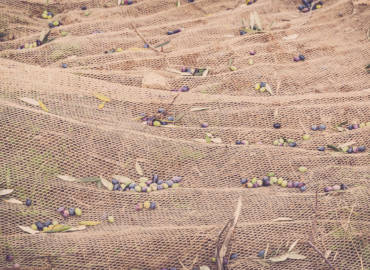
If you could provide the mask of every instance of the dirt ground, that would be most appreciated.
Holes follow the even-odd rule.
[[[100,269],[175,269],[192,270],[204,265],[216,270],[215,255],[220,231],[233,216],[239,197],[242,203],[240,215],[225,257],[237,252],[237,258],[228,261],[224,269],[319,270],[330,269],[345,270],[370,269],[369,183],[370,177],[370,89],[369,70],[365,67],[370,64],[370,9],[367,1],[343,0],[324,0],[322,7],[305,13],[298,10],[301,0],[259,0],[249,5],[244,1],[228,0],[136,0],[131,4],[117,5],[117,0],[0,0],[0,189],[14,189],[11,194],[0,197],[0,269],[13,269],[16,262],[23,269]],[[155,173],[166,183],[175,176],[183,177],[179,185],[150,192],[115,191],[105,188],[100,176],[110,181],[117,175],[128,177],[138,184],[142,176],[151,179]],[[101,221],[99,225],[68,233],[26,233],[20,227],[52,220],[75,227],[82,221]],[[61,206],[82,208],[82,215],[63,218],[56,210]],[[156,202],[156,209],[136,211],[134,206],[145,201]],[[260,185],[253,178],[261,179],[269,174],[270,186],[247,188],[248,184]],[[273,182],[274,177],[287,181],[288,186],[300,183],[298,188],[288,188]],[[204,76],[194,76],[185,69],[208,69]],[[296,258],[283,258],[294,242],[293,253],[303,255]],[[349,188],[327,192],[323,189],[341,185]],[[94,182],[75,182],[87,176],[98,180]],[[326,125],[325,130],[313,131],[312,125]],[[45,10],[54,14],[52,18],[42,17]],[[68,176],[72,181],[62,180],[58,175]],[[108,223],[107,216],[114,216],[114,223]],[[12,197],[23,204],[7,202]],[[265,250],[264,258],[256,256],[261,250]],[[24,205],[27,198],[32,200],[31,206]],[[305,60],[293,61],[301,54]],[[241,178],[246,178],[248,182],[241,185]],[[10,263],[7,254],[15,258]],[[180,32],[168,35],[177,28]]]

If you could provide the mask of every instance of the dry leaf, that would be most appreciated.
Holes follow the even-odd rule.
[[[324,258],[325,257],[327,259],[328,259],[332,251],[330,250],[326,250]]]
[[[210,109],[211,108],[206,107],[200,108],[202,107],[196,107],[194,108],[193,108],[189,111],[193,112],[198,111],[202,111]]]
[[[201,267],[200,265],[199,270],[210,270],[210,268],[208,266],[204,265],[202,266]]]
[[[32,229],[32,228],[25,226],[18,226],[19,228],[25,232],[29,233],[30,234],[36,234],[40,232]]]
[[[101,176],[100,175],[101,182],[107,189],[111,191],[112,189],[113,191],[113,184],[105,179]],[[83,223],[82,225],[84,225]]]
[[[257,12],[256,11],[252,12],[254,13],[254,17],[255,25],[257,28],[257,30],[263,30],[261,21]]]
[[[215,143],[222,143],[222,139],[220,138],[212,138],[211,141]]]
[[[73,227],[69,229],[64,231],[65,232],[69,232],[78,231],[85,230],[87,227],[84,225],[80,225],[82,226]]]
[[[283,254],[279,256],[269,258],[270,261],[273,262],[281,262],[287,260],[289,255],[290,254],[287,253]]]
[[[269,83],[268,85],[267,82],[265,87],[267,92],[271,95],[273,95],[273,93],[271,87],[270,88]]]
[[[98,105],[98,109],[103,109],[105,105],[105,102],[102,102],[102,103]]]
[[[295,247],[299,240],[298,239],[294,242],[293,242],[289,248],[288,252],[291,252]]]
[[[293,221],[293,219],[288,217],[280,217],[278,218],[277,218],[271,221],[273,221],[273,222],[288,221]]]
[[[126,184],[132,183],[132,181],[129,177],[118,175],[113,175],[112,177],[117,180],[121,183]]]
[[[306,256],[298,254],[299,253],[297,253],[292,252],[288,254],[288,258],[291,259],[301,260],[306,259]]]
[[[4,190],[0,190],[0,196],[4,196],[9,194],[13,192],[13,189],[2,189]]]
[[[48,110],[45,104],[40,100],[38,100],[38,103],[42,110],[45,110],[43,111],[48,112]]]
[[[297,38],[298,36],[298,34],[294,34],[287,36],[283,37],[284,40],[293,40]]]
[[[34,106],[39,106],[39,102],[37,100],[30,98],[24,97],[19,99],[22,100],[24,102]]]
[[[104,102],[109,102],[110,100],[111,99],[102,94],[98,93],[94,93],[94,96],[100,100]]]
[[[143,171],[139,163],[137,162],[136,161],[135,168],[137,173],[142,176],[144,175]]]
[[[14,198],[11,198],[7,200],[3,200],[8,203],[19,204],[24,204],[22,202]]]
[[[249,28],[252,29],[253,29],[253,28],[255,24],[255,22],[254,13],[251,13],[250,15],[250,19]]]
[[[57,175],[58,178],[65,181],[74,182],[80,182],[80,180],[74,177],[67,175]]]

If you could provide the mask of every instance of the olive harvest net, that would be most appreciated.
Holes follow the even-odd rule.
[[[370,201],[369,197],[370,161],[368,150],[370,146],[370,85],[368,65],[370,60],[370,9],[367,0],[327,0],[318,8],[305,13],[298,10],[301,0],[257,0],[251,4],[236,0],[146,0],[124,1],[119,6],[115,0],[0,0],[0,190],[13,189],[12,193],[0,197],[0,269],[43,269],[187,269],[192,270],[204,265],[216,270],[216,249],[224,239],[220,232],[234,213],[240,197],[242,208],[225,256],[239,254],[224,262],[225,269],[304,269],[311,270],[338,269],[343,270],[370,269]],[[30,234],[20,228],[48,220],[82,229],[78,231],[49,233],[32,230]],[[80,208],[83,214],[64,217],[56,210],[61,207]],[[136,205],[145,201],[156,202],[156,208],[137,211]],[[261,179],[269,174],[271,185],[252,188],[261,185],[252,178]],[[119,178],[118,191],[107,187],[115,177]],[[99,225],[82,227],[80,221],[100,221]],[[280,181],[297,182],[298,188],[288,188]],[[149,184],[155,173],[164,184]],[[326,130],[312,131],[312,125],[326,125]],[[152,188],[152,192],[136,192],[135,187]],[[170,180],[177,176],[182,178],[178,184]],[[306,58],[293,62],[300,54]],[[249,180],[241,185],[242,177]],[[33,201],[27,207],[26,199]]]

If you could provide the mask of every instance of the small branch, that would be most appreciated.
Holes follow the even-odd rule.
[[[313,244],[309,241],[307,243],[321,256],[330,267],[332,269],[336,270],[336,269],[331,263],[318,248]]]
[[[217,256],[216,259],[216,269],[218,270],[222,270],[224,269],[223,265],[223,261],[228,249],[229,243],[236,226],[239,217],[241,212],[242,204],[242,200],[240,196],[239,198],[236,209],[234,213],[234,217],[229,221],[221,232],[219,236],[220,237],[221,236],[223,231],[225,231],[228,226],[229,222],[231,224],[226,233],[224,241],[221,247],[218,244],[216,251]]]

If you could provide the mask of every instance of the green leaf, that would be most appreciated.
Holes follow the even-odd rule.
[[[206,133],[205,138],[205,139],[207,143],[211,143],[212,141],[212,140]]]
[[[341,152],[342,150],[337,147],[333,145],[327,145],[327,147],[337,152]]]

